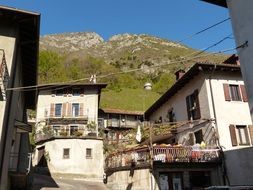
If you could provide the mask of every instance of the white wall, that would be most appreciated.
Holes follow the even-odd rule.
[[[235,37],[236,45],[239,46],[243,44],[247,41],[248,41],[248,46],[246,47],[237,49],[238,54],[240,59],[241,67],[241,69],[246,86],[247,94],[248,92],[250,111],[251,109],[251,118],[253,118],[253,77],[252,73],[253,69],[253,61],[252,57],[253,47],[253,11],[252,13],[253,7],[253,1],[251,0],[245,0],[241,1],[237,0],[227,0],[227,3],[230,14],[232,24],[233,32]]]
[[[49,141],[45,143],[45,150],[49,156],[49,160],[47,160],[48,165],[51,173],[75,174],[80,174],[87,178],[96,178],[102,180],[104,170],[103,169],[103,141],[96,139],[54,139],[56,140]],[[70,158],[68,159],[63,158],[63,148],[70,148]],[[86,148],[92,148],[92,158],[86,158]]]
[[[166,115],[169,109],[173,107],[173,111],[175,114],[176,121],[187,121],[188,119],[186,103],[186,97],[194,92],[194,90],[198,89],[199,93],[199,101],[201,112],[201,118],[209,118],[209,107],[207,106],[208,100],[206,94],[206,87],[204,81],[204,75],[202,75],[194,78],[181,89],[158,109],[154,111],[150,117],[151,122],[152,121],[159,120],[159,117],[162,116],[163,120],[166,119]]]
[[[241,76],[239,74],[235,75],[221,73],[217,73],[213,78],[211,81],[213,92],[214,104],[216,112],[216,121],[218,128],[220,143],[220,145],[224,147],[226,149],[224,150],[242,148],[242,146],[237,146],[233,147],[231,143],[231,139],[230,135],[229,126],[230,124],[239,125],[251,125],[251,119],[248,104],[248,102],[238,101],[225,101],[223,86],[224,83],[239,85],[243,85],[244,83]],[[211,98],[210,96],[209,101]]]
[[[153,183],[153,190],[158,190],[158,186],[153,176],[150,172],[149,169],[140,169],[138,170],[134,170],[131,172],[130,170],[126,171],[119,171],[115,172],[109,176],[108,175],[107,182],[107,187],[112,190],[126,190],[130,189],[135,190],[151,190],[151,183],[152,185]],[[152,184],[151,182],[151,178],[152,180]]]
[[[47,117],[51,116],[50,115],[50,107],[51,103],[83,103],[84,105],[83,111],[85,116],[88,116],[89,121],[95,121],[97,124],[98,106],[98,96],[97,91],[88,91],[83,93],[85,93],[83,97],[81,96],[76,96],[68,95],[67,97],[61,96],[52,95],[52,91],[40,91],[40,93],[38,97],[37,108],[37,122],[42,120],[45,119],[45,110],[47,110]]]

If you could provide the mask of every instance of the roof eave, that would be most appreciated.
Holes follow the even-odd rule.
[[[226,8],[227,8],[227,4],[226,0],[200,0],[202,1],[216,5]]]

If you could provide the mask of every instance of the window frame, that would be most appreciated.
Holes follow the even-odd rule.
[[[252,142],[252,135],[250,131],[250,127],[253,125],[236,125],[230,124],[229,127],[231,143],[233,147],[238,146],[250,146]],[[245,142],[242,141],[246,140],[245,141]],[[242,136],[243,135],[245,136]]]
[[[201,113],[199,101],[199,91],[196,89],[194,92],[186,97],[186,106],[187,110],[188,120],[196,120],[201,118]]]
[[[54,136],[60,136],[61,126],[59,125],[53,125],[52,128],[53,128],[53,132]],[[57,134],[56,132],[57,130]],[[56,129],[55,130],[55,128],[56,128]]]
[[[92,156],[92,153],[93,151],[92,151],[92,148],[86,148],[86,159],[92,159],[93,156]],[[90,151],[90,152],[89,151]],[[88,153],[89,152],[89,153]]]
[[[78,103],[72,103],[72,116],[74,117],[78,117],[80,114],[80,104]]]
[[[238,146],[243,146],[250,145],[249,134],[247,125],[235,125],[236,132],[236,136],[238,144]],[[242,129],[244,132],[244,138],[242,135],[243,135]],[[245,141],[247,142],[243,142],[243,140],[245,137]]]
[[[240,86],[236,84],[230,84],[228,85],[229,87],[229,92],[231,101],[238,101],[238,102],[242,101],[242,97],[241,93]]]
[[[54,113],[55,117],[61,117],[62,115],[63,104],[61,103],[57,103],[55,104],[55,108],[54,112],[56,113]],[[60,106],[60,110],[56,108],[58,107],[56,106]],[[59,110],[59,115],[58,113]]]
[[[70,148],[63,148],[63,159],[69,159],[70,157]],[[66,151],[68,152],[65,152]],[[66,153],[67,153],[67,154],[66,155]]]
[[[70,136],[74,136],[76,131],[77,132],[78,132],[78,128],[79,129],[77,125],[71,125],[69,128],[70,132]]]

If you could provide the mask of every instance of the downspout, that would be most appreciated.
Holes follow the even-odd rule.
[[[229,179],[227,175],[227,167],[226,167],[224,154],[221,144],[220,146],[219,136],[217,120],[216,110],[215,108],[213,92],[211,80],[212,80],[212,76],[216,69],[217,65],[215,64],[213,69],[210,75],[209,76],[208,80],[209,82],[209,86],[211,95],[211,99],[213,111],[215,122],[215,128],[218,136],[217,139],[218,146],[221,151],[220,153],[222,165],[223,173],[223,182],[225,185],[227,181],[228,185],[230,185],[230,183]]]

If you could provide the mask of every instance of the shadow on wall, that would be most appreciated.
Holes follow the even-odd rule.
[[[133,185],[133,183],[129,183],[126,189],[127,190],[131,190]]]
[[[38,149],[39,153],[39,160],[38,165],[35,166],[34,169],[33,179],[32,186],[31,190],[40,190],[43,188],[60,188],[51,176],[51,174],[48,168],[47,161],[47,155],[44,149],[46,148],[43,146]]]

